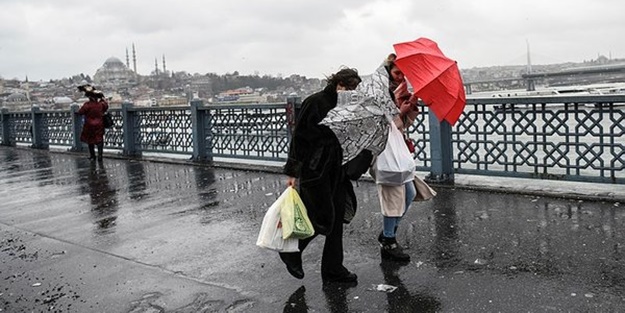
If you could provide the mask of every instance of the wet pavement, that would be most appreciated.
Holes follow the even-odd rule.
[[[625,211],[622,203],[611,201],[568,200],[549,197],[438,187],[439,195],[431,201],[414,203],[400,225],[398,239],[413,259],[409,264],[381,263],[376,237],[381,228],[381,216],[374,184],[362,180],[355,189],[360,202],[356,217],[345,229],[345,265],[360,277],[357,286],[323,285],[319,273],[323,237],[315,239],[303,255],[305,278],[299,281],[288,274],[276,253],[254,246],[264,212],[285,187],[282,174],[111,158],[107,158],[100,164],[91,162],[83,155],[0,147],[0,312],[448,312],[625,312]],[[380,291],[385,285],[395,287],[393,291]]]

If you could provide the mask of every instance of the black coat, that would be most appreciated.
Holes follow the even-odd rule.
[[[335,217],[335,207],[339,205],[345,208],[346,212],[351,212],[350,217],[355,213],[356,201],[352,185],[345,173],[345,168],[341,165],[342,159],[342,150],[338,140],[332,130],[326,126],[318,124],[337,103],[337,97],[336,86],[329,85],[321,91],[309,96],[303,101],[301,110],[297,119],[290,145],[288,159],[283,172],[289,176],[299,178],[300,184],[300,194],[316,232],[322,234],[327,234],[335,221],[341,222],[345,220],[345,213]],[[342,208],[338,212],[345,212]]]

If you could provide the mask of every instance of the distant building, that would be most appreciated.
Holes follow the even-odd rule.
[[[268,96],[261,94],[263,88],[255,90],[249,87],[245,87],[232,90],[228,90],[220,93],[213,98],[213,102],[220,102],[243,103],[267,103]]]
[[[211,97],[213,91],[212,88],[211,80],[209,77],[201,75],[203,76],[195,76],[190,79],[189,84],[189,89],[186,91],[191,94],[196,94],[200,98],[206,99]],[[188,96],[189,100],[193,98],[192,96]]]
[[[75,103],[72,99],[66,96],[59,96],[57,97],[53,97],[52,100],[53,108],[56,109],[69,109],[70,106]]]
[[[132,85],[136,83],[136,77],[135,73],[131,70],[119,59],[115,57],[109,57],[104,63],[102,67],[97,70],[94,76],[94,81],[97,87],[98,86],[115,87]]]
[[[176,96],[167,96],[167,95],[160,98],[157,102],[159,107],[160,106],[164,107],[175,106],[188,106],[189,104],[188,100],[186,97]]]
[[[7,108],[10,111],[21,111],[30,110],[32,104],[27,95],[28,94],[16,92],[11,94],[4,99],[3,103],[3,107]]]

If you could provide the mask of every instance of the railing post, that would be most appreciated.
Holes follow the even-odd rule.
[[[454,184],[453,154],[453,149],[451,139],[451,126],[448,122],[444,120],[441,123],[431,110],[429,113],[430,139],[431,171],[426,180],[428,182],[446,184]]]
[[[72,146],[69,151],[77,152],[81,152],[85,151],[85,145],[80,141],[80,137],[82,129],[83,121],[83,116],[77,114],[80,107],[78,104],[72,104],[70,107],[70,111],[72,122]]]
[[[138,145],[136,132],[140,131],[135,128],[139,127],[137,112],[133,110],[133,104],[126,102],[122,104],[122,117],[124,122],[123,125],[123,155],[128,156],[140,156],[141,152],[137,147]]]
[[[286,109],[287,121],[288,126],[287,129],[288,138],[289,142],[290,142],[295,125],[301,109],[301,97],[293,96],[289,96],[291,97],[287,97]]]
[[[37,106],[33,106],[31,109],[32,122],[31,127],[32,143],[31,148],[40,149],[46,149],[49,147],[49,143],[48,139],[46,135],[47,131],[44,127],[45,127],[44,122],[44,115],[41,111],[41,108]]]
[[[1,114],[2,128],[2,145],[7,146],[14,146],[15,144],[15,140],[11,136],[11,116],[7,108],[4,108],[0,109]]]
[[[203,101],[198,99],[190,100],[191,117],[192,121],[193,145],[193,160],[197,162],[213,162],[212,151],[212,136],[206,132],[211,129],[210,124],[210,111],[203,108]]]

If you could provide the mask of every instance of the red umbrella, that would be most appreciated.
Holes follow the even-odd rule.
[[[395,62],[412,86],[415,94],[427,104],[440,121],[445,120],[454,125],[464,110],[466,99],[463,82],[456,61],[449,59],[443,54],[434,41],[426,38],[420,38],[414,41],[394,44],[397,57]]]

